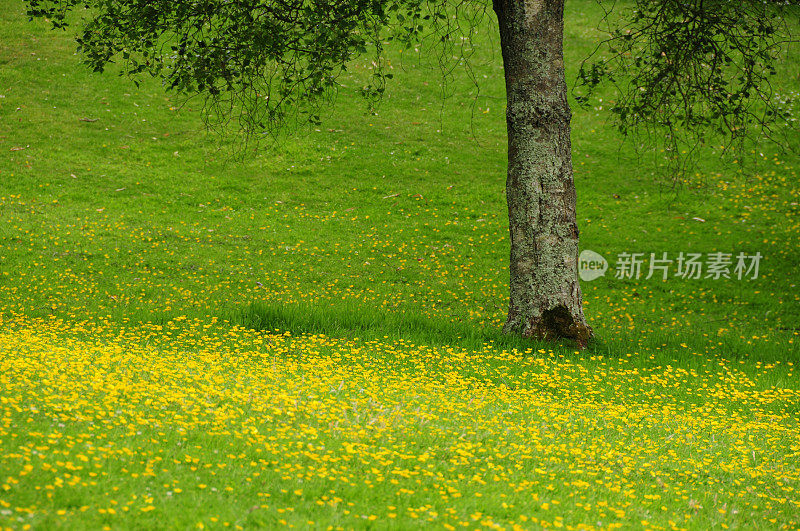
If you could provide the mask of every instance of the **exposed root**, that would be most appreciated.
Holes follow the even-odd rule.
[[[583,349],[587,347],[589,339],[593,337],[593,331],[581,317],[574,316],[565,306],[561,305],[544,311],[540,317],[524,321],[517,318],[512,320],[511,315],[503,330],[507,333],[519,334],[525,337],[541,340],[554,341],[561,339],[570,339],[575,340],[579,348]]]

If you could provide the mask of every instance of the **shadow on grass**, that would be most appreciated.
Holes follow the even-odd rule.
[[[426,318],[411,309],[390,312],[356,305],[330,307],[318,305],[278,304],[253,303],[236,311],[229,319],[230,323],[257,330],[287,332],[293,335],[320,334],[333,338],[390,341],[436,346],[448,346],[470,350],[480,350],[490,344],[494,349],[513,350],[523,353],[544,349],[558,355],[586,358],[597,356],[611,358],[640,357],[644,355],[652,363],[672,362],[681,359],[690,364],[702,365],[705,356],[720,356],[737,359],[754,357],[752,352],[742,350],[733,338],[721,338],[712,333],[702,333],[696,326],[682,332],[673,330],[642,332],[638,330],[604,330],[600,327],[596,328],[596,337],[590,341],[587,349],[577,353],[577,345],[571,340],[552,343],[503,334],[500,326],[492,327],[473,322]],[[755,357],[764,360],[778,360],[797,359],[797,345],[788,346],[776,336],[776,341],[763,344]]]
[[[386,312],[355,306],[351,308],[298,305],[277,305],[254,303],[236,312],[231,321],[236,324],[258,330],[288,332],[294,335],[307,334],[322,334],[330,337],[366,340],[401,340],[420,344],[457,346],[467,349],[478,349],[489,343],[495,348],[524,350],[556,347],[568,351],[574,351],[575,346],[566,341],[561,345],[548,344],[530,339],[505,335],[500,328],[483,326],[478,323],[425,318],[410,311],[400,312]]]

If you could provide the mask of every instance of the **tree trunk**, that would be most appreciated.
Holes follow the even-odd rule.
[[[540,339],[573,338],[583,348],[592,334],[583,314],[581,293],[578,277],[578,232],[576,218],[576,198],[571,158],[570,128],[571,112],[568,104],[562,45],[564,0],[493,0],[499,22],[507,95],[508,169],[506,188],[511,238],[510,269],[510,305],[504,332]]]

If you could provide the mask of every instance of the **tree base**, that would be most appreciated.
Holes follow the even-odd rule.
[[[589,340],[593,337],[593,332],[586,322],[582,314],[574,315],[564,306],[556,306],[556,307],[542,312],[540,316],[524,319],[517,315],[510,314],[503,329],[504,333],[546,341],[556,341],[560,339],[571,339],[575,341],[580,349],[586,348]]]

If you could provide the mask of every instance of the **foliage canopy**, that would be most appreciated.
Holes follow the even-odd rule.
[[[205,98],[206,117],[211,124],[236,120],[243,133],[273,132],[292,121],[318,123],[322,105],[329,103],[340,85],[338,80],[356,57],[371,54],[374,70],[361,92],[371,104],[381,99],[387,79],[392,77],[384,68],[384,44],[394,39],[407,47],[428,37],[444,45],[443,68],[458,36],[468,41],[476,24],[493,7],[485,0],[436,1],[432,0],[28,0],[28,16],[48,18],[55,28],[66,28],[74,19],[70,13],[79,9],[84,17],[76,40],[88,66],[100,72],[110,63],[119,61],[122,73],[135,79],[144,74],[161,78],[166,89]],[[681,147],[696,147],[713,138],[729,146],[751,137],[764,137],[780,143],[782,126],[796,126],[787,109],[795,102],[787,95],[774,94],[770,80],[789,44],[794,42],[800,5],[796,0],[635,0],[631,3],[608,5],[604,22],[607,37],[581,66],[574,94],[579,103],[588,104],[597,87],[607,81],[618,91],[610,108],[621,133],[644,132],[678,158]]]

